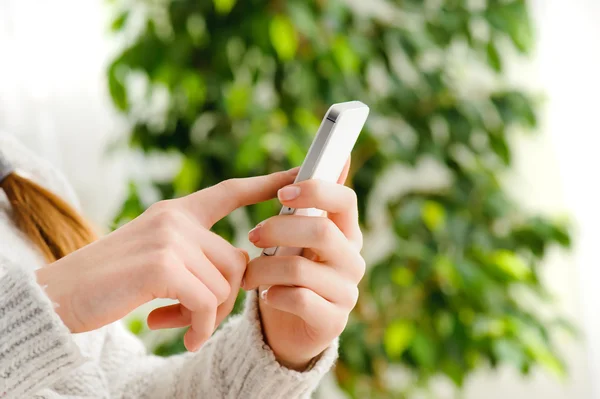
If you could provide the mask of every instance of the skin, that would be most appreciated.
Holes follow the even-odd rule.
[[[56,311],[68,328],[75,333],[97,329],[120,319],[139,306],[156,298],[172,298],[180,303],[155,309],[148,317],[148,326],[153,329],[189,326],[184,338],[186,349],[197,351],[232,310],[239,289],[253,290],[261,287],[259,306],[265,338],[280,363],[292,369],[302,370],[342,332],[358,297],[357,285],[364,273],[364,262],[359,253],[362,242],[357,213],[356,196],[352,190],[339,184],[309,181],[290,186],[299,170],[294,170],[245,179],[232,179],[185,197],[156,203],[136,219],[95,242],[37,271],[38,283],[44,287],[51,300],[57,304]],[[264,201],[274,197],[277,193],[282,204],[292,207],[315,207],[329,212],[327,217],[274,216],[249,233],[249,238],[257,247],[288,246],[307,248],[301,257],[259,257],[249,262],[248,253],[233,246],[209,230],[215,223],[239,207]],[[347,164],[339,183],[344,182],[348,168]]]

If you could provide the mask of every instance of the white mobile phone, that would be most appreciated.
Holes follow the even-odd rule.
[[[318,179],[331,182],[337,182],[347,160],[367,119],[369,112],[369,107],[360,101],[351,101],[332,105],[324,117],[305,159],[296,178],[295,183],[311,179]],[[273,247],[263,250],[263,256],[292,256],[301,254],[303,248]],[[323,211],[314,208],[306,209],[295,209],[283,206],[279,214],[284,215],[323,216]]]

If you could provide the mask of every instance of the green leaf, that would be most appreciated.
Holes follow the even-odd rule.
[[[386,352],[390,358],[395,359],[399,358],[410,345],[416,332],[415,327],[413,324],[407,321],[399,320],[393,322],[386,328],[383,342]]]
[[[280,14],[273,17],[271,20],[269,28],[269,33],[271,42],[278,56],[282,60],[289,60],[294,57],[298,46],[298,40],[296,31],[290,19],[285,15]]]
[[[368,348],[364,343],[365,326],[361,323],[358,323],[350,325],[345,329],[340,338],[340,360],[352,370],[360,374],[371,375],[372,373],[372,368],[370,354]]]
[[[528,329],[522,333],[521,339],[526,349],[533,358],[545,369],[558,377],[565,377],[565,367],[561,360],[554,355],[543,341],[543,339],[539,334],[530,329]]]
[[[516,254],[507,250],[497,250],[491,255],[490,259],[493,265],[506,274],[518,280],[527,280],[531,275],[531,270],[523,260]]]
[[[492,346],[494,353],[496,357],[503,362],[509,363],[513,365],[518,369],[521,369],[527,361],[523,350],[518,343],[505,339],[500,339],[493,342]]]
[[[467,375],[467,370],[465,370],[464,365],[460,364],[456,361],[450,358],[451,359],[446,359],[442,362],[441,367],[443,371],[458,387],[462,387],[464,383],[465,378]]]
[[[130,181],[128,185],[128,195],[119,212],[114,221],[115,227],[132,220],[138,216],[144,211],[144,207],[140,199],[136,185]]]
[[[452,294],[456,292],[460,285],[460,278],[458,274],[454,265],[449,257],[444,255],[440,255],[436,256],[433,262],[433,267],[435,271],[436,276],[438,277],[438,281],[443,292],[447,294]]]
[[[111,25],[111,31],[116,32],[117,32],[123,29],[129,17],[129,13],[127,10],[126,12],[122,12],[118,17],[114,19]]]
[[[338,65],[343,73],[348,75],[357,73],[360,65],[360,58],[356,54],[345,38],[340,36],[334,41],[332,49],[334,57]]]
[[[182,353],[187,352],[183,340],[183,334],[182,332],[178,338],[168,342],[163,343],[153,350],[154,354],[159,356],[166,357]]]
[[[117,109],[124,112],[129,110],[129,106],[128,95],[126,90],[117,73],[119,69],[119,64],[115,62],[111,66],[108,72],[108,78],[109,92],[113,101],[113,103]]]
[[[504,136],[497,134],[490,134],[488,137],[489,142],[491,147],[494,152],[500,159],[505,165],[509,165],[511,161],[511,154],[510,149],[506,140]]]
[[[524,53],[529,51],[533,46],[534,39],[533,35],[533,31],[526,4],[524,0],[518,0],[509,2],[497,2],[493,5],[489,7],[486,16],[491,25],[500,31],[507,33],[513,43],[518,50]]]
[[[250,89],[247,85],[237,83],[229,86],[225,91],[225,103],[229,116],[234,119],[239,119],[244,118],[247,114],[250,103],[251,94]]]
[[[236,2],[236,0],[213,0],[213,2],[215,6],[215,10],[220,14],[227,14],[231,11],[234,6]]]
[[[305,131],[310,133],[311,135],[315,133],[312,132],[316,132],[319,126],[321,121],[311,112],[305,108],[297,108],[294,112],[294,118],[295,122],[299,124]]]
[[[421,216],[426,226],[432,231],[438,231],[443,227],[445,223],[446,213],[442,205],[434,201],[429,200],[424,202],[421,211]]]
[[[434,317],[435,327],[437,332],[441,337],[445,338],[449,336],[453,332],[455,324],[454,318],[449,312],[445,311],[441,311]]]
[[[138,335],[143,331],[144,327],[144,322],[141,320],[137,318],[133,318],[129,321],[128,325],[128,329],[135,335]]]
[[[197,45],[201,43],[202,39],[206,37],[206,22],[202,15],[196,14],[192,14],[187,18],[186,23],[186,28],[189,35],[192,41]]]
[[[267,157],[267,153],[263,144],[262,145],[263,136],[263,132],[257,129],[252,129],[243,140],[240,146],[236,160],[236,170],[243,171],[252,170],[265,163]]]
[[[318,28],[317,21],[315,20],[316,16],[310,9],[307,3],[303,1],[297,2],[287,2],[290,12],[290,17],[300,33],[314,39],[318,39]]]
[[[200,181],[202,176],[202,166],[194,159],[189,157],[185,157],[182,163],[181,169],[173,181],[173,185],[177,196],[182,196],[187,195],[198,190]]]
[[[180,84],[186,97],[187,101],[187,106],[192,110],[192,116],[196,115],[198,107],[202,105],[205,100],[206,96],[206,87],[202,78],[197,72],[187,72],[182,78]]]
[[[562,225],[558,224],[554,224],[552,227],[552,238],[558,243],[564,247],[570,247],[572,243],[568,228]]]
[[[531,99],[526,94],[513,91],[508,91],[504,92],[496,93],[491,97],[493,103],[497,109],[505,125],[509,125],[513,123],[519,123],[527,127],[534,128],[537,124],[537,119]]]
[[[425,369],[430,370],[434,369],[436,361],[436,347],[435,342],[421,332],[418,332],[413,339],[412,344],[410,349],[411,353],[415,358],[418,363]]]
[[[500,55],[494,41],[489,41],[486,48],[487,60],[488,64],[494,71],[498,72],[502,72],[502,61]]]
[[[392,281],[396,284],[401,287],[408,287],[413,283],[414,279],[414,274],[411,270],[406,267],[396,267],[392,270],[391,277]]]

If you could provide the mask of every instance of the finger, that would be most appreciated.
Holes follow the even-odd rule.
[[[281,203],[285,206],[293,208],[316,208],[327,212],[330,219],[335,223],[348,239],[352,241],[359,249],[362,247],[362,234],[359,226],[357,200],[356,193],[348,187],[338,184],[315,179],[297,183],[284,187],[278,191],[278,197]]]
[[[228,299],[222,304],[218,307],[217,312],[216,323],[215,328],[230,314],[234,307],[242,283],[242,279],[247,266],[247,264],[250,258],[246,250],[240,250],[244,256],[244,262],[242,270],[234,278],[229,280],[231,289],[230,295]]]
[[[314,292],[306,288],[300,287],[276,286],[272,286],[260,293],[261,299],[269,306],[278,310],[296,315],[303,320],[310,326],[316,329],[321,330],[336,327],[338,330],[341,324],[345,325],[347,317],[343,315],[341,309],[339,309],[332,303],[321,297]]]
[[[218,235],[212,232],[204,230],[202,238],[202,245],[204,252],[209,260],[214,264],[224,277],[228,280],[230,284],[239,283],[242,277],[249,259],[249,255],[245,250],[234,247],[233,245]]]
[[[229,297],[219,306],[217,313],[217,325],[221,323],[224,319],[232,310],[234,306],[241,286],[241,282],[250,258],[247,251],[234,247],[227,241],[221,237],[211,232],[207,232],[210,236],[204,243],[203,247],[206,255],[228,281],[230,289]]]
[[[233,288],[230,283],[210,261],[200,249],[196,249],[194,254],[190,254],[185,262],[186,266],[192,273],[198,279],[211,291],[217,300],[217,304],[219,305],[227,301]]]
[[[298,172],[298,167],[290,170],[257,177],[230,179],[208,188],[180,199],[185,208],[194,215],[204,227],[210,228],[218,221],[236,209],[240,207],[268,200],[274,198],[278,189],[293,182]]]
[[[148,327],[152,330],[171,328],[179,328],[189,326],[191,322],[192,315],[190,311],[181,304],[175,304],[162,307],[152,310],[148,316],[147,321]]]
[[[210,338],[214,329],[216,317],[217,299],[209,289],[202,282],[198,280],[185,268],[181,273],[177,273],[174,279],[176,294],[176,299],[180,300],[181,305],[188,309],[191,313],[191,325],[184,337],[184,343],[187,349],[191,351],[196,351],[204,342]]]
[[[340,272],[350,277],[351,281],[356,282],[360,280],[364,273],[364,261],[356,247],[347,239],[336,225],[329,218],[291,215],[278,215],[264,221],[249,233],[249,240],[256,246],[260,248],[267,248],[280,246],[287,247],[307,248],[315,252],[321,261],[335,268]]]
[[[344,184],[348,176],[350,168],[351,162],[351,157],[349,157],[343,169],[337,182],[339,184]]]
[[[228,280],[207,257],[201,248],[192,244],[192,237],[197,237],[208,236],[207,232],[188,220],[181,222],[178,230],[172,233],[177,236],[173,238],[174,245],[177,249],[186,268],[210,290],[218,300],[218,304],[221,304],[228,299],[231,291],[231,286]],[[237,260],[238,263],[245,262],[244,255],[238,251]],[[211,243],[204,243],[204,246],[210,246]]]
[[[244,279],[244,290],[252,290],[262,285],[267,286],[292,286],[303,287],[311,290],[328,301],[350,309],[354,307],[358,298],[358,290],[355,284],[345,279],[333,269],[300,256],[278,256],[270,257],[264,256],[253,259],[248,265]]]

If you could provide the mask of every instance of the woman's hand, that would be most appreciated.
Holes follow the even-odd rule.
[[[149,315],[148,323],[151,328],[182,327],[192,324],[185,336],[185,344],[188,350],[197,350],[211,335],[216,327],[233,308],[249,256],[209,230],[212,225],[238,207],[272,198],[280,187],[293,182],[297,169],[254,178],[229,180],[183,198],[160,202],[152,206],[138,218],[103,238],[37,271],[37,278],[40,285],[44,286],[48,295],[57,305],[56,311],[72,333],[93,330],[120,319],[142,304],[157,298],[169,298],[179,300],[179,304],[158,308]]]
[[[315,180],[310,180],[288,186],[279,191],[278,196],[283,205],[295,208],[316,208],[328,212],[328,217],[284,216],[275,216],[261,223],[249,233],[249,238],[257,247],[264,248],[279,246],[307,248],[302,256],[263,256],[253,259],[249,264],[245,275],[243,288],[247,290],[261,289],[259,305],[265,337],[280,363],[295,370],[303,370],[313,358],[326,349],[345,327],[350,313],[358,299],[358,284],[365,272],[365,263],[359,252],[362,246],[362,235],[359,227],[356,195],[353,190],[342,185]]]

